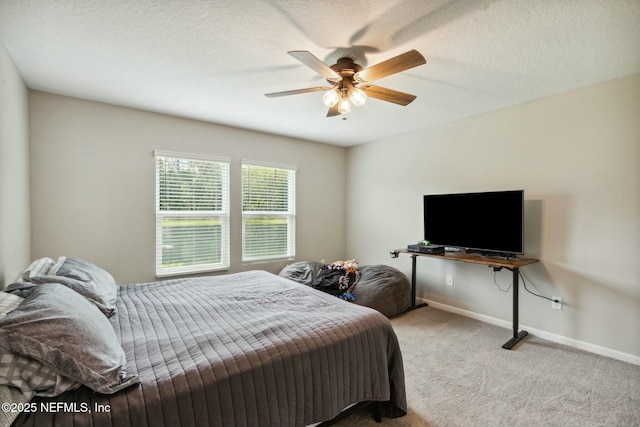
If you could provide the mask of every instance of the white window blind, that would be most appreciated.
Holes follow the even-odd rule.
[[[243,160],[242,169],[242,256],[243,262],[295,257],[295,168],[290,166],[276,166]]]
[[[156,165],[156,276],[163,276],[225,269],[229,267],[229,160],[205,156],[155,151]]]

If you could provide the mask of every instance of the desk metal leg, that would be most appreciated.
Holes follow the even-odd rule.
[[[411,289],[411,306],[405,311],[410,311],[419,308],[424,307],[429,305],[426,303],[416,304],[416,271],[417,255],[411,255],[412,261],[412,266]]]
[[[519,310],[518,306],[519,302],[519,268],[512,268],[511,270],[513,274],[512,284],[513,292],[513,300],[512,305],[513,313],[513,317],[512,321],[513,325],[513,337],[507,342],[501,347],[509,350],[516,344],[529,334],[525,330],[518,332],[519,325],[519,321],[518,316]]]

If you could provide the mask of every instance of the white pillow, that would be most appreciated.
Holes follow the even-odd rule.
[[[7,292],[0,292],[0,318],[4,317],[9,313],[17,308],[22,302],[25,299]]]
[[[81,384],[59,374],[57,370],[30,357],[28,357],[0,349],[0,384],[14,387],[20,389],[25,396],[30,399],[34,396],[51,397],[57,396],[68,390],[77,389]]]
[[[46,257],[45,258],[41,258],[34,261],[31,264],[21,275],[21,280],[29,282],[31,278],[36,276],[49,274],[48,273],[56,263],[53,259]]]

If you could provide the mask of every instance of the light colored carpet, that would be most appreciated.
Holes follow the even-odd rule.
[[[510,352],[500,346],[510,338],[510,330],[426,306],[392,319],[403,353],[409,411],[406,416],[395,419],[384,418],[381,424],[376,423],[366,409],[355,413],[336,424],[340,426],[528,426],[640,426],[640,367],[551,342],[532,336],[527,337]]]

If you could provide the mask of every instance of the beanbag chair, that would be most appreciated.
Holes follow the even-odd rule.
[[[371,307],[388,317],[392,317],[405,311],[411,306],[411,286],[409,281],[403,273],[393,267],[385,265],[372,265],[359,267],[357,283],[353,291],[356,304]],[[285,266],[279,275],[307,286],[312,286],[324,264],[311,261],[302,261]]]
[[[322,263],[310,261],[301,261],[285,266],[278,275],[283,277],[308,286],[311,286],[321,268],[324,267]]]
[[[411,286],[409,281],[403,273],[392,267],[385,265],[372,265],[359,268],[360,277],[355,287],[354,292],[356,294],[355,303],[373,308],[388,317],[392,317],[405,311],[411,306]]]

